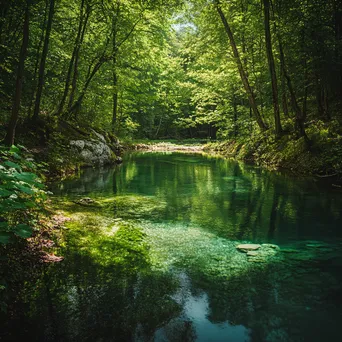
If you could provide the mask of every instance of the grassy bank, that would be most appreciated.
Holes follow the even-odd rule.
[[[310,142],[309,146],[303,138],[298,138],[288,134],[276,139],[268,132],[253,136],[249,139],[243,140],[239,139],[235,140],[208,143],[203,149],[210,153],[218,153],[227,157],[231,157],[263,166],[269,169],[285,169],[299,175],[312,175],[324,178],[333,176],[337,178],[337,182],[341,182],[342,176],[342,135],[335,128],[333,123],[327,124],[320,122],[316,122],[316,124],[311,126],[307,131]]]

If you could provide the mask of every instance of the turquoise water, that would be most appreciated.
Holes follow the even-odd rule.
[[[50,266],[44,275],[33,284],[27,283],[6,324],[5,339],[12,340],[28,339],[40,341],[306,341],[338,340],[342,332],[341,322],[342,286],[342,193],[327,189],[311,180],[297,180],[289,176],[236,162],[197,154],[163,153],[136,153],[127,156],[123,164],[115,168],[86,169],[79,179],[65,181],[53,186],[57,206],[74,219],[65,225],[66,244],[57,250],[66,257],[62,263]],[[239,243],[257,243],[262,245],[255,256],[248,256],[235,248]],[[87,206],[74,203],[86,196],[95,201],[93,205]]]

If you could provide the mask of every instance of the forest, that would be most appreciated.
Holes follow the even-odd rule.
[[[1,2],[1,24],[0,28],[1,48],[1,118],[4,142],[8,145],[14,144],[16,126],[19,132],[48,126],[52,129],[57,120],[64,120],[84,124],[112,132],[121,137],[156,139],[185,138],[233,139],[245,138],[266,130],[268,135],[277,137],[294,133],[308,142],[315,139],[313,130],[339,130],[342,83],[341,6],[340,1],[254,1],[250,0],[232,1],[98,1],[94,0],[74,1],[9,1]]]
[[[0,0],[0,319],[4,315],[5,328],[0,339],[16,341],[28,336],[38,341],[81,341],[91,339],[105,341],[207,341],[284,341],[333,339],[341,333],[337,321],[341,314],[337,307],[342,297],[341,214],[339,208],[342,203],[342,1],[335,0]],[[318,326],[314,314],[320,305],[324,328]],[[43,316],[48,318],[41,329],[36,324]],[[76,328],[73,332],[68,317],[72,315]],[[202,307],[196,314],[194,301]],[[268,305],[260,297],[270,297]],[[24,323],[21,334],[16,329]],[[317,327],[311,331],[305,324]]]

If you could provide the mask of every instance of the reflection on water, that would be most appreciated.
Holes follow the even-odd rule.
[[[297,181],[290,177],[232,161],[195,155],[187,155],[176,153],[144,153],[129,155],[125,163],[119,167],[99,170],[87,169],[79,180],[66,181],[53,190],[57,193],[82,195],[97,194],[112,196],[113,194],[150,196],[166,204],[161,214],[156,218],[163,222],[168,221],[180,222],[203,228],[229,239],[258,241],[262,242],[271,241],[278,243],[300,239],[328,239],[342,236],[341,194],[329,192],[312,181],[303,180]]]
[[[173,334],[174,329],[177,333],[179,323],[183,321],[187,327],[184,340],[189,341],[193,340],[200,341],[213,341],[217,342],[232,341],[249,341],[249,330],[241,325],[234,326],[228,322],[216,323],[210,321],[210,300],[206,292],[202,291],[195,295],[191,293],[191,279],[184,273],[180,273],[178,276],[180,280],[179,287],[177,291],[172,297],[175,301],[183,307],[182,316],[174,319],[165,326],[157,330],[155,334],[156,340],[163,341],[172,341],[176,340]]]
[[[65,257],[65,261],[48,268],[44,275],[33,283],[27,283],[11,308],[10,315],[3,319],[4,328],[0,334],[3,340],[70,341],[308,341],[335,340],[341,335],[342,269],[342,197],[340,193],[327,191],[311,181],[300,180],[224,159],[174,153],[143,153],[128,155],[124,164],[118,167],[99,170],[86,169],[80,179],[63,182],[54,186],[58,207],[74,217],[66,234],[67,244],[59,250]],[[248,257],[235,248],[240,242],[271,243],[281,247],[265,245],[257,256]],[[97,201],[97,207],[84,207],[70,201],[87,195]]]

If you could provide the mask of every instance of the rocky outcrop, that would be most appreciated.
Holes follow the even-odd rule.
[[[91,129],[91,133],[88,139],[71,140],[70,145],[73,152],[85,165],[103,165],[115,163],[119,163],[122,161],[121,158],[116,155],[118,153],[120,146],[118,141],[111,141],[107,140],[104,136],[97,132]]]

